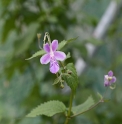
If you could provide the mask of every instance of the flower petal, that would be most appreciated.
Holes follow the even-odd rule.
[[[113,72],[111,70],[108,72],[108,76],[113,76]]]
[[[105,81],[104,80],[104,85],[105,87],[109,86],[109,82]]]
[[[43,55],[40,59],[41,64],[48,64],[50,61],[50,54],[46,53],[48,54]]]
[[[108,75],[104,75],[104,81],[108,81]]]
[[[55,50],[54,55],[57,61],[58,60],[62,61],[66,58],[66,54],[64,52],[58,51],[56,51]]]
[[[109,85],[108,76],[109,75],[104,75],[104,86],[108,86]]]
[[[48,43],[46,43],[43,47],[43,48],[48,54],[50,51],[50,47]]]
[[[50,72],[56,74],[59,70],[59,65],[57,61],[53,62],[50,62]]]
[[[55,51],[56,51],[56,50],[58,47],[58,40],[53,40],[52,43],[52,50]]]
[[[117,77],[113,76],[111,82],[114,83],[116,82],[116,78]]]

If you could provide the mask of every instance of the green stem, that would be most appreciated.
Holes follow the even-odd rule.
[[[60,61],[60,63],[63,68],[63,72],[66,72],[65,66],[63,62]]]
[[[68,124],[71,113],[72,105],[74,94],[71,90],[70,103],[69,104],[69,108],[66,120],[64,124]]]

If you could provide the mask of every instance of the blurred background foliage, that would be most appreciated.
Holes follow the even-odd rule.
[[[93,42],[91,37],[94,30],[110,2],[110,0],[41,0],[0,0],[0,69],[0,124],[60,124],[64,123],[64,117],[60,115],[57,115],[52,118],[47,117],[43,116],[34,118],[23,118],[27,113],[31,111],[31,109],[42,103],[46,101],[51,100],[57,99],[64,102],[68,107],[69,96],[66,86],[63,90],[58,86],[51,86],[56,76],[50,73],[48,65],[44,66],[40,65],[40,57],[35,58],[28,61],[24,60],[29,57],[34,53],[39,50],[36,35],[38,33],[42,33],[42,38],[44,35],[44,33],[48,31],[50,33],[51,39],[58,39],[60,43],[60,41],[68,39],[79,36],[78,39],[69,44],[63,49],[66,53],[70,52],[72,56],[70,59],[66,60],[66,63],[73,61],[74,64],[80,56],[85,62],[88,66],[83,73],[78,76],[80,81],[76,94],[73,105],[77,105],[84,101],[91,93],[96,99],[97,92],[104,93],[105,89],[103,85],[103,77],[110,69],[113,70],[117,78],[117,87],[114,91],[109,90],[107,97],[111,99],[111,101],[100,105],[94,109],[87,113],[82,115],[75,118],[70,121],[70,124],[122,124],[122,110],[121,112],[122,104],[122,70],[122,8],[119,12],[112,23],[109,29],[104,38],[100,44],[96,41]],[[90,58],[86,46],[86,42],[90,42],[99,48],[95,53],[94,57]],[[43,44],[43,37],[41,40],[41,44]]]

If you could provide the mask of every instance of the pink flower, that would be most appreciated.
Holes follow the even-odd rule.
[[[111,85],[111,84],[116,82],[116,78],[117,77],[113,76],[113,72],[111,70],[110,72],[109,70],[108,75],[104,75],[104,86],[106,86],[106,87]]]
[[[46,54],[41,57],[40,60],[41,64],[48,64],[50,61],[50,72],[55,73],[57,73],[59,71],[59,67],[60,68],[58,63],[57,60],[62,61],[66,58],[66,54],[65,53],[60,51],[56,51],[58,47],[58,40],[53,40],[51,44],[46,43],[43,48],[46,52]]]

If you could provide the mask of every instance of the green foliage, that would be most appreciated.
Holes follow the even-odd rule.
[[[66,59],[70,58],[71,56],[69,51],[66,57]]]
[[[39,61],[38,57],[34,58],[34,61],[25,61],[25,57],[26,59],[38,50],[36,34],[41,32],[42,36],[45,32],[50,32],[51,39],[57,39],[60,41],[65,38],[66,39],[73,37],[80,36],[76,41],[66,45],[65,49],[66,53],[71,52],[71,57],[65,61],[67,63],[71,62],[76,63],[76,60],[82,57],[84,61],[88,66],[83,73],[79,75],[79,81],[77,93],[74,100],[77,105],[85,100],[89,94],[96,95],[96,91],[101,92],[99,93],[104,94],[105,88],[103,83],[104,79],[104,75],[110,70],[112,70],[117,78],[117,85],[115,90],[108,89],[106,97],[111,99],[111,101],[107,103],[95,108],[95,111],[91,111],[84,115],[76,118],[71,118],[70,124],[97,124],[101,123],[114,124],[121,124],[122,120],[122,110],[121,112],[122,104],[122,96],[120,95],[122,90],[122,82],[121,84],[122,76],[122,9],[118,11],[117,15],[102,39],[102,43],[97,43],[100,41],[95,41],[90,37],[96,27],[109,4],[110,0],[50,0],[0,0],[0,66],[0,104],[0,111],[2,118],[0,122],[2,124],[45,124],[49,123],[54,124],[63,124],[65,119],[63,115],[58,115],[52,118],[43,117],[29,118],[21,118],[30,110],[36,106],[50,99],[57,99],[64,102],[68,105],[69,98],[67,95],[68,90],[65,88],[62,90],[55,86],[52,86],[52,83],[56,77],[49,72],[48,66],[42,66]],[[91,43],[97,47],[96,51],[93,57],[89,58],[89,51],[86,47],[86,43]],[[34,84],[38,84],[36,88]]]
[[[16,17],[12,17],[11,20],[7,19],[6,20],[4,24],[4,27],[2,37],[2,42],[5,42],[8,34],[11,30],[15,28],[15,22],[14,24],[15,18]]]
[[[34,54],[29,58],[25,59],[28,60],[29,60],[38,56],[40,56],[46,53],[44,50],[40,50]]]
[[[55,79],[53,85],[55,85],[59,83],[60,82],[60,78],[59,77]]]
[[[100,99],[103,99],[103,96],[98,92],[97,94]]]
[[[90,107],[94,105],[94,101],[92,97],[90,96],[85,102],[77,106],[73,107],[72,106],[72,110],[73,114],[83,113],[83,112],[87,111]]]
[[[63,40],[59,45],[58,50],[60,50],[65,46],[72,41],[76,40],[78,37],[73,38],[68,40]]]
[[[51,101],[47,102],[38,106],[38,107],[32,110],[26,117],[35,117],[39,115],[43,115],[51,117],[52,116],[58,113],[61,113],[66,111],[66,107],[65,106],[62,102],[58,101]]]
[[[15,45],[15,51],[16,55],[20,55],[21,53],[26,51],[28,49],[28,45],[29,47],[34,40],[35,36],[35,35],[39,27],[39,24],[37,23],[31,23],[28,28],[28,31],[24,34],[22,36],[18,41],[19,43],[16,42]]]
[[[99,46],[103,44],[103,41],[101,40],[99,40],[95,38],[92,37],[88,39],[84,42],[86,43],[90,43],[96,46]]]
[[[70,63],[66,65],[66,67],[67,73],[62,75],[62,76],[64,80],[65,82],[66,80],[67,85],[71,88],[73,92],[75,92],[78,85],[78,81],[79,83],[77,73],[75,68],[73,64],[74,63]]]

